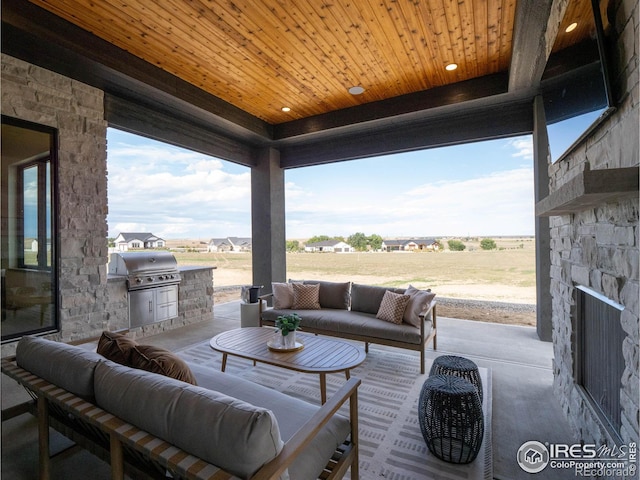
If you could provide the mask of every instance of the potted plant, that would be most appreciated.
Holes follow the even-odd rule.
[[[275,326],[282,337],[282,344],[284,348],[295,348],[296,344],[295,332],[300,327],[301,317],[296,313],[292,313],[290,314],[278,316],[275,322]]]

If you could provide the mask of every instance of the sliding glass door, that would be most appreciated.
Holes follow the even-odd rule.
[[[2,188],[1,205],[1,249],[2,303],[2,341],[8,341],[26,334],[57,330],[56,259],[55,210],[56,131],[50,128],[2,116],[1,169]]]

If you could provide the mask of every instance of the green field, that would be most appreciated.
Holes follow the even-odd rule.
[[[483,251],[473,242],[465,242],[467,250],[462,252],[388,253],[361,253],[343,254],[321,253],[287,253],[287,278],[344,281],[389,286],[405,287],[411,284],[418,288],[431,288],[440,295],[449,297],[513,302],[518,303],[535,303],[535,253],[533,238],[517,239],[496,239],[499,249],[490,251]],[[211,265],[217,267],[214,273],[214,286],[251,284],[251,254],[215,253],[175,253],[180,265]]]

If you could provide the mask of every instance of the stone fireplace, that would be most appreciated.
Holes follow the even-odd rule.
[[[626,367],[622,346],[627,336],[620,321],[624,307],[586,287],[578,286],[576,290],[576,303],[574,327],[575,332],[573,345],[574,357],[574,377],[578,388],[592,410],[612,437],[618,442],[622,443],[619,433],[622,427],[622,404],[621,399],[622,381]]]
[[[638,199],[634,198],[604,204],[594,209],[569,215],[551,217],[551,236],[553,316],[553,337],[555,354],[554,367],[554,388],[569,419],[573,424],[580,439],[609,444],[623,442],[638,441],[638,387],[640,380],[638,373],[638,258]],[[620,429],[613,436],[595,412],[576,375],[582,366],[575,363],[578,359],[576,329],[581,321],[578,310],[579,286],[586,286],[611,301],[621,306],[618,326],[625,334],[620,346],[624,367],[619,382]]]
[[[610,445],[639,441],[639,308],[640,230],[638,224],[638,166],[639,158],[638,135],[638,53],[637,49],[638,13],[637,1],[611,2],[608,14],[613,28],[613,82],[616,95],[617,110],[566,157],[549,166],[549,195],[573,194],[569,207],[550,214],[551,285],[554,356],[554,390],[579,440]],[[607,334],[619,332],[619,339],[600,339],[592,343],[590,355],[595,355],[605,341],[611,341],[601,362],[610,362],[616,355],[621,362],[611,386],[601,385],[594,387],[606,390],[618,404],[605,407],[619,417],[613,425],[607,423],[594,406],[592,395],[603,403],[610,402],[597,393],[591,395],[583,386],[584,363],[580,363],[580,328],[584,326],[584,303],[580,299],[585,289],[606,303],[617,305],[618,317],[608,319]],[[607,374],[603,369],[595,374],[596,379]],[[580,185],[579,194],[575,190],[576,185]]]

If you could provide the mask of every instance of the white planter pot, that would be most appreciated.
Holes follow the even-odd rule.
[[[282,344],[284,348],[288,349],[292,349],[296,347],[296,331],[291,331],[293,332],[289,332],[286,336],[282,335]]]

